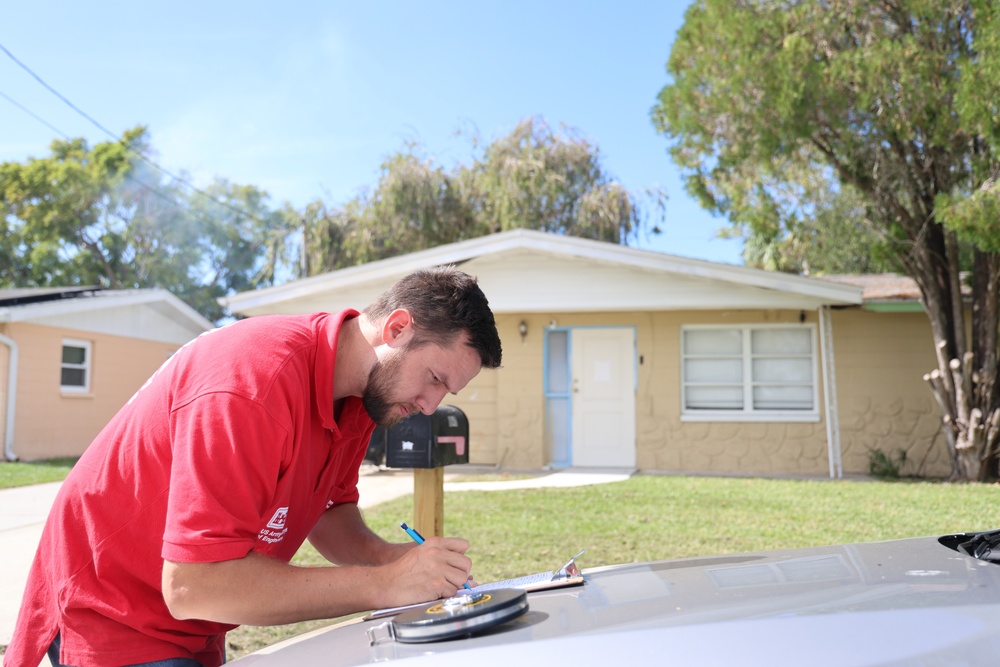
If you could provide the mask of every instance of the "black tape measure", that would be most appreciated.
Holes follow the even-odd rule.
[[[496,626],[520,616],[528,610],[527,596],[525,591],[518,589],[497,589],[486,592],[462,594],[401,613],[392,620],[392,634],[397,641],[407,643],[421,643],[445,640],[482,631]]]

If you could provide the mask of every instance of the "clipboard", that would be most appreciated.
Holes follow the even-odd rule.
[[[527,593],[538,591],[581,585],[585,583],[585,579],[574,561],[586,551],[582,550],[567,562],[567,563],[557,570],[533,574],[515,578],[492,582],[473,587],[468,594],[473,594],[500,589],[520,589]],[[395,615],[403,611],[428,604],[428,601],[404,606],[375,610],[364,616],[363,620],[372,620]]]

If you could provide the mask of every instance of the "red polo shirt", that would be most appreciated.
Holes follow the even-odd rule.
[[[352,310],[337,314],[254,317],[202,334],[167,361],[101,432],[66,479],[49,516],[29,577],[14,636],[4,657],[4,665],[37,665],[58,631],[61,635],[61,662],[82,667],[147,662],[172,657],[190,657],[210,667],[224,662],[224,633],[234,626],[204,621],[174,619],[166,608],[161,591],[162,561],[211,562],[242,558],[252,550],[288,562],[326,509],[337,503],[356,503],[358,471],[374,426],[356,397],[347,398],[338,422],[333,419],[333,377],[338,334],[343,321],[358,314]]]

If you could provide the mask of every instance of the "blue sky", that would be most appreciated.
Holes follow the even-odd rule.
[[[0,44],[80,109],[116,135],[140,123],[149,128],[157,162],[173,173],[187,172],[199,186],[218,176],[267,189],[275,207],[286,200],[299,207],[318,197],[336,206],[377,181],[379,163],[410,140],[423,144],[426,153],[445,166],[470,159],[470,132],[488,141],[507,134],[522,118],[540,114],[551,125],[569,125],[600,148],[604,168],[633,192],[656,186],[667,191],[667,217],[663,235],[639,242],[639,248],[740,265],[741,241],[715,238],[727,222],[704,211],[685,192],[667,152],[667,139],[654,131],[648,114],[667,78],[665,64],[688,2],[684,0],[598,2],[578,1],[395,1],[209,2],[142,0],[72,3],[50,0],[4,1],[0,26]],[[0,51],[0,92],[65,134],[98,143],[109,137],[64,103]],[[54,131],[0,95],[0,162],[46,156]]]

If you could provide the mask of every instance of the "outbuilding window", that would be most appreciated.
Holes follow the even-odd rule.
[[[818,408],[816,334],[814,326],[805,324],[800,326],[775,325],[719,326],[690,326],[682,328],[682,416],[685,420],[738,421],[816,421],[819,417]]]
[[[61,390],[65,392],[88,392],[90,388],[91,360],[91,342],[73,339],[64,339],[62,349],[61,376]]]

